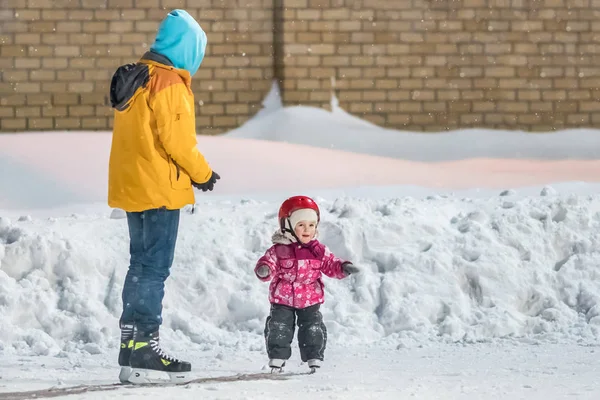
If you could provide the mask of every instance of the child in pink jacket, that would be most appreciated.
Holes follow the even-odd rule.
[[[274,244],[258,261],[254,272],[261,281],[271,280],[269,291],[269,300],[271,304],[270,314],[267,318],[264,331],[270,367],[274,370],[280,370],[291,355],[291,346],[297,317],[298,331],[298,340],[301,358],[313,370],[319,367],[324,355],[327,338],[327,332],[319,309],[324,300],[324,286],[322,280],[322,273],[332,278],[342,279],[351,274],[360,271],[352,263],[339,259],[330,252],[327,247],[315,239],[320,218],[319,208],[311,198],[304,196],[295,196],[284,201],[279,210],[279,228],[274,234],[272,240]]]

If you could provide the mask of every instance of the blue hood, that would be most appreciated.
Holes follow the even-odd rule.
[[[192,76],[197,72],[204,57],[207,43],[207,36],[198,23],[190,14],[183,10],[177,9],[170,12],[160,24],[155,41],[150,50],[166,57],[172,62],[175,68],[187,70]]]

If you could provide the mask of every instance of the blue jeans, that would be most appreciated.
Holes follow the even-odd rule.
[[[125,280],[122,294],[123,308],[120,324],[134,324],[139,333],[144,336],[157,331],[162,322],[162,302],[164,295],[164,284],[170,273],[170,269],[173,261],[179,223],[180,211],[161,208],[138,212],[127,212],[130,241],[130,265]]]

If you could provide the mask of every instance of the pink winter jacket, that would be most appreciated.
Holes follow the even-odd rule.
[[[265,265],[269,267],[271,273],[265,278],[256,277],[263,281],[272,280],[269,289],[269,301],[274,304],[280,304],[299,309],[305,308],[315,304],[324,302],[324,286],[321,279],[323,273],[332,278],[343,279],[345,275],[341,266],[346,262],[333,255],[326,246],[315,240],[303,245],[297,243],[285,244],[276,244],[269,248],[266,252],[258,261],[255,268],[255,274],[260,265]]]

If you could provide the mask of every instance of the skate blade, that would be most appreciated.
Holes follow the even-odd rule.
[[[132,368],[127,366],[122,366],[119,375],[119,379],[121,383],[129,383],[129,378],[131,374],[132,370]]]
[[[143,369],[132,368],[128,381],[134,384],[177,384],[189,382],[191,379],[191,372],[171,372]]]

